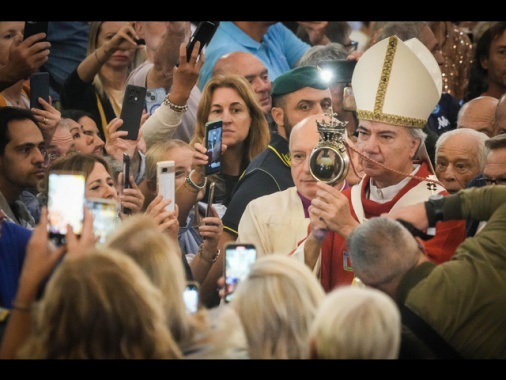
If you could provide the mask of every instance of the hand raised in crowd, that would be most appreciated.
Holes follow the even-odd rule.
[[[220,217],[218,213],[212,204],[207,206],[211,208],[211,216],[206,217],[202,218],[200,226],[198,227],[199,233],[204,239],[203,244],[203,251],[208,252],[215,253],[218,249],[218,244],[221,236],[223,232],[223,224]]]
[[[209,156],[208,156],[206,147],[202,144],[198,142],[194,144],[195,154],[194,152],[193,159],[192,168],[197,168],[201,167],[203,169],[205,165],[207,165],[208,164]],[[227,146],[226,144],[222,144],[222,154],[227,151]]]
[[[128,208],[133,213],[141,212],[143,207],[144,201],[144,196],[142,192],[138,187],[134,180],[134,176],[130,175],[129,182],[131,187],[123,189],[119,197],[121,205],[121,209]],[[123,177],[124,173],[122,171],[118,176],[118,183],[123,183]]]
[[[9,49],[9,56],[6,63],[0,67],[0,91],[5,89],[22,79],[28,78],[30,74],[36,71],[48,60],[51,44],[46,41],[40,41],[47,36],[43,33],[39,33],[24,40],[19,36],[15,38]]]
[[[99,237],[94,234],[93,219],[93,215],[91,211],[85,206],[84,211],[83,227],[80,236],[77,236],[73,231],[72,226],[69,225],[68,231],[66,235],[67,245],[66,244],[67,250],[66,258],[78,257],[79,256],[86,253],[87,251],[95,246],[99,239]]]
[[[145,213],[151,216],[155,221],[158,225],[160,231],[165,232],[177,241],[178,237],[179,226],[178,217],[178,208],[177,204],[174,205],[175,209],[174,211],[166,210],[166,206],[174,201],[168,199],[164,199],[162,194],[158,194],[148,206]]]
[[[185,104],[190,95],[191,91],[196,84],[198,80],[201,68],[203,66],[205,59],[204,51],[198,54],[198,50],[200,45],[200,40],[195,43],[189,62],[186,58],[186,43],[181,43],[179,50],[179,67],[174,67],[173,76],[173,87],[171,91],[170,100],[176,104]]]
[[[118,32],[113,35],[111,39],[107,41],[104,45],[106,52],[111,54],[115,51],[120,50],[126,50],[134,48],[144,48],[141,46],[137,45],[136,40],[139,40],[139,37],[132,23],[129,24],[121,28]]]
[[[51,141],[55,131],[58,124],[61,120],[61,112],[53,106],[50,97],[50,102],[45,101],[43,98],[39,97],[38,100],[41,105],[42,105],[43,109],[31,108],[31,112],[32,112],[37,120],[41,129],[46,145],[49,145]]]
[[[46,207],[41,208],[41,214],[39,223],[35,228],[27,246],[25,259],[20,277],[20,287],[25,286],[31,289],[31,295],[35,296],[36,291],[41,282],[47,277],[54,268],[60,259],[67,250],[66,246],[57,247],[50,241],[48,233],[48,212]],[[35,300],[24,299],[23,301],[29,304]],[[21,288],[18,292],[23,291]]]
[[[123,125],[123,120],[118,118],[114,118],[107,126],[108,133],[108,137],[106,138],[105,149],[108,155],[112,156],[115,159],[121,163],[123,159],[123,153],[128,153],[130,157],[134,157],[137,152],[137,146],[142,138],[142,132],[143,131],[139,130],[139,134],[137,140],[129,140],[121,138],[129,133],[128,132],[119,128]]]
[[[112,35],[105,36],[105,42],[98,46],[94,52],[90,54],[81,62],[77,68],[79,78],[86,83],[91,83],[102,68],[107,63],[109,59],[116,51],[121,50],[126,51],[145,48],[141,45],[137,45],[136,41],[139,37],[134,28],[132,23],[128,23]]]

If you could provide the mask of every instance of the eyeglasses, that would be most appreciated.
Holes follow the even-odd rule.
[[[498,178],[494,179],[485,177],[481,177],[483,178],[479,179],[487,185],[497,184],[498,185],[506,185],[506,178]]]
[[[358,46],[358,41],[350,40],[350,43],[343,46],[350,52],[352,52],[357,50]]]
[[[60,156],[56,153],[48,152],[45,150],[40,150],[40,151],[44,158],[44,162],[46,165],[53,161]]]

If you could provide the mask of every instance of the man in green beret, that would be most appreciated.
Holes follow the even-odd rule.
[[[267,149],[254,158],[244,172],[235,189],[228,207],[222,219],[224,228],[219,244],[221,250],[226,242],[235,241],[237,237],[239,221],[248,203],[252,200],[264,195],[270,194],[294,186],[290,168],[290,158],[288,141],[292,127],[300,121],[310,115],[327,113],[332,105],[331,95],[327,82],[320,76],[321,70],[315,66],[305,66],[292,69],[277,77],[272,83],[272,117],[277,126],[277,131],[272,131],[270,144]],[[222,268],[216,268],[216,263],[211,270],[216,274],[216,280],[222,273]],[[219,303],[219,297],[216,297],[215,303]]]

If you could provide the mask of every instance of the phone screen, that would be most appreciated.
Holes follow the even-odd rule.
[[[97,199],[92,198],[86,199],[85,203],[92,213],[93,217],[93,227],[94,233],[99,239],[97,244],[103,244],[108,236],[117,226],[119,221],[118,214],[118,204],[115,200],[107,199]]]
[[[84,212],[85,190],[85,178],[84,174],[53,172],[49,174],[48,189],[48,231],[50,239],[57,245],[66,244],[65,236],[67,232],[67,224],[71,225],[75,234],[80,235],[82,231]]]
[[[223,131],[223,123],[221,119],[217,120],[206,123],[205,128],[205,145],[207,150],[207,154],[209,158],[208,163],[205,167],[205,174],[208,175],[217,173],[221,172],[222,139]]]
[[[230,302],[233,296],[235,290],[240,281],[246,277],[250,270],[251,265],[256,261],[256,247],[252,244],[236,244],[234,243],[225,245],[225,302]]]
[[[187,311],[192,314],[197,312],[199,308],[199,288],[197,282],[189,281],[184,291],[183,296]]]

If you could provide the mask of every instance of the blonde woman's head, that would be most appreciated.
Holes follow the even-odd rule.
[[[119,250],[134,259],[147,274],[151,280],[163,293],[165,306],[168,311],[168,320],[169,326],[176,340],[180,342],[188,337],[190,329],[183,297],[183,292],[186,285],[186,281],[181,252],[178,243],[160,230],[151,216],[144,214],[134,214],[120,224],[115,231],[108,236],[106,246]]]
[[[400,313],[394,301],[386,294],[373,288],[353,286],[344,286],[335,289],[328,294],[320,306],[311,327],[309,342],[311,349],[311,356],[315,359],[397,359],[399,354],[401,333],[401,324]]]
[[[309,327],[320,304],[324,297],[324,292],[318,280],[307,266],[291,257],[280,255],[261,256],[252,266],[251,270],[247,277],[238,284],[234,297],[230,303],[240,317],[245,330],[252,359],[305,359],[309,357],[309,347],[307,343]]]
[[[19,354],[19,358],[48,359],[157,359],[181,357],[181,353],[166,324],[166,310],[163,306],[161,291],[155,287],[142,270],[132,259],[117,251],[101,247],[92,250],[78,257],[66,258],[57,268],[48,283],[43,296],[34,313],[34,326],[32,334]]]

